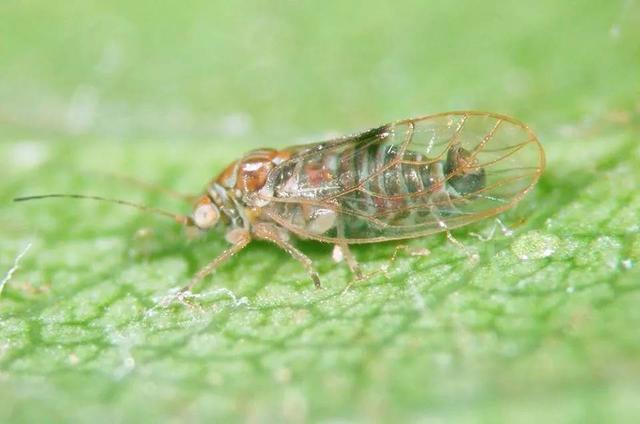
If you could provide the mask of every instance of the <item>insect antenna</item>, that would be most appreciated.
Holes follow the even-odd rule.
[[[53,194],[26,196],[14,198],[12,201],[19,202],[52,198],[67,198],[91,200],[108,202],[135,208],[141,211],[165,216],[173,219],[179,223],[185,225],[192,225],[192,219],[185,215],[177,214],[158,208],[138,204],[124,200],[110,198],[99,196],[75,194],[61,194],[55,193]]]

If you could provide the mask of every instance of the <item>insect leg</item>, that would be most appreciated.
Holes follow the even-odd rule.
[[[434,215],[438,220],[438,225],[443,228],[448,240],[459,249],[463,251],[472,262],[478,261],[478,254],[470,251],[462,242],[453,236],[449,230],[446,223],[443,221],[434,213]]]
[[[198,283],[217,268],[221,264],[239,252],[248,245],[251,240],[249,233],[245,231],[243,231],[236,235],[235,240],[233,240],[233,244],[208,264],[198,271],[192,278],[189,284],[181,289],[180,293],[190,292]]]
[[[495,218],[495,221],[499,227],[500,227],[501,231],[505,237],[509,237],[513,236],[513,230],[503,223],[501,219],[499,218]]]
[[[510,237],[513,235],[513,231],[502,222],[499,218],[495,218],[495,222],[493,226],[490,230],[487,235],[485,235],[473,232],[469,233],[471,235],[475,237],[484,242],[492,240],[495,234],[497,228],[499,227],[502,233],[506,237]]]
[[[467,255],[470,260],[474,262],[478,260],[478,256],[477,253],[472,252],[468,249],[459,241],[454,237],[450,231],[448,226],[445,221],[441,216],[437,207],[435,204],[431,204],[431,213],[436,220],[440,228],[444,231],[449,242],[450,242],[459,248]],[[438,193],[434,193],[440,197],[445,196],[449,199],[449,195],[443,191]]]
[[[350,269],[350,270],[355,276],[357,280],[362,280],[364,277],[360,267],[357,261],[351,251],[347,243],[339,243],[335,245],[340,249],[340,250]],[[344,238],[344,224],[342,221],[338,221],[337,226],[338,238]]]
[[[321,287],[320,279],[318,274],[314,268],[312,260],[289,242],[289,241],[282,237],[278,228],[274,225],[261,223],[253,226],[253,233],[257,238],[271,242],[287,252],[306,269],[317,288]]]
[[[344,243],[336,244],[341,250],[345,260],[347,263],[351,272],[354,274],[357,280],[363,280],[364,276],[358,262],[353,254],[350,249],[348,244]]]
[[[465,245],[455,238],[449,230],[446,230],[445,233],[448,240],[450,242],[460,249],[467,255],[470,260],[474,262],[478,260],[478,254],[470,251],[471,250],[467,249]]]

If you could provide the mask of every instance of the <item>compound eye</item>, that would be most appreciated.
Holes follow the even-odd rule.
[[[198,205],[194,211],[193,215],[193,219],[196,226],[202,229],[208,229],[216,225],[219,219],[220,214],[216,206],[210,203]]]

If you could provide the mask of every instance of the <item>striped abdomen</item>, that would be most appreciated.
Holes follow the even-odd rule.
[[[358,143],[350,143],[339,151],[322,152],[322,148],[316,153],[302,160],[283,164],[272,176],[274,198],[286,199],[291,197],[308,199],[309,203],[288,203],[281,206],[280,214],[298,225],[306,227],[311,233],[321,234],[340,226],[347,230],[354,226],[370,225],[373,223],[332,212],[331,205],[338,211],[342,209],[356,210],[372,217],[381,225],[393,225],[414,222],[430,212],[425,207],[434,192],[444,192],[444,170],[447,165],[445,160],[433,161],[419,153],[405,151],[400,159],[400,146],[380,143],[380,139]],[[326,205],[322,207],[312,206],[319,201]]]
[[[390,146],[382,144],[372,144],[368,146],[351,148],[342,153],[338,159],[340,180],[344,188],[351,187],[358,188],[352,192],[353,196],[346,196],[345,201],[349,202],[366,203],[371,213],[383,214],[387,210],[391,214],[400,212],[410,206],[413,201],[424,201],[425,194],[438,189],[435,184],[442,183],[444,179],[442,161],[432,162],[422,155],[415,152],[404,152],[403,157],[399,158],[400,150],[398,146]]]

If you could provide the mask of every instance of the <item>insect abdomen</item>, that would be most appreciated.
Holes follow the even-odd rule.
[[[433,160],[417,152],[404,152],[401,159],[399,146],[380,143],[363,143],[351,146],[338,154],[332,153],[317,155],[313,161],[308,161],[302,166],[281,169],[277,180],[276,197],[287,197],[288,193],[295,192],[311,201],[330,198],[333,193],[343,193],[340,197],[335,199],[336,206],[356,209],[376,217],[381,225],[393,225],[414,223],[429,214],[429,209],[424,207],[430,200],[432,194],[445,189],[444,167],[447,166],[445,160]],[[353,226],[372,225],[366,221],[343,216],[336,220],[336,215],[331,209],[315,207],[304,203],[290,203],[285,208],[290,219],[314,234],[323,234],[340,226],[345,230],[350,231],[354,230]]]
[[[460,227],[503,212],[519,201],[533,186],[538,179],[544,165],[544,153],[535,135],[523,124],[509,117],[491,113],[462,111],[440,114],[400,121],[355,135],[291,149],[293,156],[272,171],[259,200],[272,220],[300,236],[331,242],[365,243],[422,236]],[[307,225],[314,220],[316,210],[321,212],[333,226],[324,233]]]
[[[345,151],[340,159],[342,166],[341,172],[352,175],[351,181],[344,181],[348,184],[354,183],[358,189],[354,191],[353,195],[345,197],[345,201],[352,203],[362,203],[367,204],[369,213],[382,214],[392,220],[407,214],[413,203],[427,201],[428,197],[420,196],[437,190],[436,184],[442,184],[444,179],[442,162],[429,160],[418,152],[405,152],[402,158],[397,157],[400,153],[398,147],[380,144],[356,148],[353,152]]]

